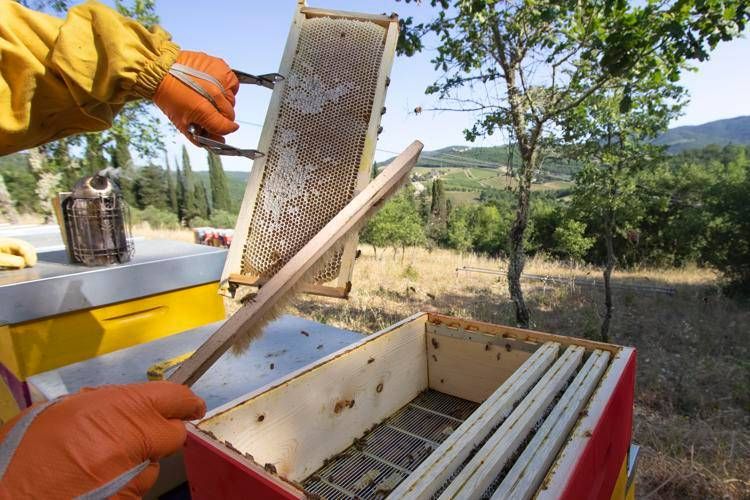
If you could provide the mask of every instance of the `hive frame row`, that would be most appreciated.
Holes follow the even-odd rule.
[[[394,412],[425,388],[441,382],[424,373],[424,367],[446,379],[458,375],[460,370],[434,370],[446,359],[432,360],[435,352],[458,359],[454,346],[439,344],[455,337],[471,340],[467,347],[494,360],[495,352],[523,354],[517,359],[503,358],[515,365],[514,373],[504,381],[443,445],[449,452],[438,449],[391,494],[390,498],[429,498],[445,486],[446,477],[482,443],[485,447],[512,439],[520,454],[505,477],[516,491],[534,492],[540,498],[553,497],[565,486],[590,436],[589,432],[602,417],[610,397],[634,358],[634,350],[603,343],[453,318],[436,314],[419,314],[405,320],[212,412],[192,433],[194,441],[209,440],[226,453],[284,488],[293,498],[303,494],[294,484],[316,469],[333,454],[342,450],[371,426]],[[316,385],[324,384],[332,412],[297,415],[294,408]],[[506,427],[531,426],[549,408],[555,394],[560,395],[551,410],[552,418],[545,419],[530,442],[519,447],[529,430],[519,437]],[[282,428],[248,434],[248,426],[254,426],[260,409],[265,412],[263,425],[282,414]],[[266,457],[278,464],[273,455],[291,460],[271,476],[261,471]],[[512,452],[511,447],[503,453],[485,453],[494,468]],[[296,442],[296,436],[284,436],[293,428],[304,429],[307,443]],[[484,443],[488,432],[502,422],[516,422],[499,427],[493,438]],[[533,485],[515,484],[518,475],[533,478]],[[582,361],[584,349],[588,358],[571,382],[572,372]],[[271,406],[252,403],[258,398],[270,398]],[[466,366],[478,380],[483,376],[481,370]],[[341,370],[357,374],[357,380],[343,376]],[[454,498],[466,498],[473,495],[464,490]],[[249,451],[258,463],[241,456]],[[524,345],[535,345],[536,349],[524,352]],[[540,378],[548,375],[551,380],[539,385]],[[348,406],[349,398],[356,399],[356,405]],[[300,391],[289,393],[297,383]],[[564,382],[570,384],[560,396]],[[552,453],[549,445],[562,451]],[[413,489],[414,484],[428,487]],[[258,438],[269,443],[259,445]]]

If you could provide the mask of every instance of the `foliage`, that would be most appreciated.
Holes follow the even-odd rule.
[[[22,213],[38,213],[40,210],[39,201],[35,193],[36,184],[36,180],[28,168],[11,168],[0,169],[0,174],[3,178],[11,198],[14,201],[16,210]]]
[[[471,230],[468,223],[467,214],[468,209],[461,207],[451,212],[448,219],[447,240],[447,246],[455,249],[462,253],[471,249],[473,245],[473,240]]]
[[[237,218],[237,214],[232,213],[221,210],[214,210],[211,214],[210,218],[206,219],[199,217],[194,218],[191,222],[193,227],[210,227],[224,229],[231,229],[235,227]]]
[[[557,1],[429,0],[438,13],[432,21],[415,25],[411,17],[401,20],[400,51],[409,56],[424,48],[423,36],[433,33],[439,41],[433,63],[442,76],[425,91],[448,103],[444,109],[476,113],[477,118],[473,127],[464,132],[468,140],[506,130],[518,149],[522,162],[515,172],[517,191],[516,216],[509,234],[508,282],[510,295],[515,305],[517,324],[528,327],[530,318],[519,282],[525,261],[526,232],[529,221],[531,183],[541,164],[555,129],[564,133],[577,126],[587,103],[595,94],[624,86],[617,105],[620,112],[627,112],[632,104],[631,82],[649,82],[654,88],[677,80],[687,60],[707,58],[709,52],[719,41],[733,38],[741,32],[750,16],[743,0],[677,0],[642,4],[611,0],[580,2],[572,0]]]
[[[169,209],[176,214],[179,214],[178,210],[179,210],[177,195],[176,181],[172,174],[169,162],[166,152],[165,153],[165,159],[164,157],[166,172],[167,188]]]
[[[575,260],[581,260],[594,244],[595,238],[585,236],[586,228],[586,224],[582,222],[571,219],[566,219],[560,225],[556,227],[554,233],[555,249],[558,254],[566,255]]]
[[[165,171],[159,167],[152,165],[141,168],[135,185],[135,192],[138,208],[144,208],[150,206],[160,210],[168,210],[168,199],[165,195],[166,191],[166,178]]]
[[[368,222],[361,234],[361,241],[377,247],[385,247],[390,246],[394,248],[419,245],[427,242],[423,226],[417,207],[412,188],[407,187],[403,189],[395,196],[390,199]]]
[[[178,171],[178,195],[179,215],[180,219],[189,222],[194,217],[202,215],[198,210],[198,202],[195,195],[195,182],[193,178],[193,174],[189,157],[184,144],[182,150],[182,169]]]
[[[200,179],[195,183],[194,190],[196,216],[205,219],[209,218],[211,213],[210,205],[206,188],[204,184]],[[191,227],[193,224],[191,218]]]
[[[209,151],[208,156],[209,175],[211,192],[212,206],[215,210],[231,211],[232,205],[226,176],[224,172],[220,156]]]
[[[135,224],[146,222],[153,229],[176,229],[180,226],[178,218],[174,213],[148,205],[144,209],[130,208],[131,221]]]

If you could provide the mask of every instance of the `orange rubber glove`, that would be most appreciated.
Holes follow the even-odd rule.
[[[195,143],[191,135],[186,131],[192,123],[203,129],[209,138],[223,142],[223,136],[237,130],[240,126],[234,122],[235,116],[234,108],[235,96],[239,89],[239,81],[229,66],[223,60],[200,52],[182,51],[177,58],[176,63],[207,74],[217,80],[221,87],[210,81],[193,76],[187,76],[190,80],[204,89],[213,99],[213,103],[168,72],[154,94],[153,101],[188,139]]]
[[[205,403],[184,386],[164,381],[137,384],[84,389],[49,406],[36,416],[21,439],[0,482],[0,498],[72,498],[96,490],[126,472],[147,461],[152,462],[115,494],[117,498],[134,498],[142,496],[155,482],[159,471],[158,460],[177,451],[187,438],[183,421],[202,417],[205,412]],[[32,407],[17,416],[0,429],[0,444],[3,444],[14,426]]]

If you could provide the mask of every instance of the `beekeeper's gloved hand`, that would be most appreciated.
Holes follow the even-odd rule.
[[[0,498],[73,498],[89,493],[95,498],[139,498],[154,484],[159,472],[158,460],[177,451],[187,438],[183,421],[202,417],[205,412],[205,403],[185,386],[165,381],[136,384],[86,389],[51,403],[37,404],[26,410],[0,428]]]
[[[35,265],[37,261],[37,255],[33,246],[29,243],[23,240],[12,238],[0,237],[0,268],[8,268],[21,269],[25,267],[30,267]]]
[[[223,136],[237,130],[239,126],[235,121],[235,97],[239,88],[239,82],[235,74],[223,60],[199,52],[181,51],[176,60],[156,90],[152,100],[188,139],[194,142],[192,136],[188,131],[189,125],[197,125],[209,138],[224,142]]]

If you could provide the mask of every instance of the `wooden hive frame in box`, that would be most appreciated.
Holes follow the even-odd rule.
[[[379,498],[386,495],[393,499],[466,498],[609,498],[622,476],[631,434],[635,355],[632,348],[454,318],[437,314],[418,314],[223,406],[190,429],[184,455],[193,497],[256,498]]]
[[[260,286],[275,273],[352,198],[367,185],[371,172],[387,86],[398,37],[398,20],[396,16],[381,16],[307,8],[301,0],[293,19],[279,71],[286,79],[275,86],[258,146],[265,156],[254,161],[239,214],[233,242],[222,274],[223,290],[233,296],[238,285]],[[344,298],[348,296],[357,240],[355,234],[321,266],[312,283],[304,288],[305,292]]]

